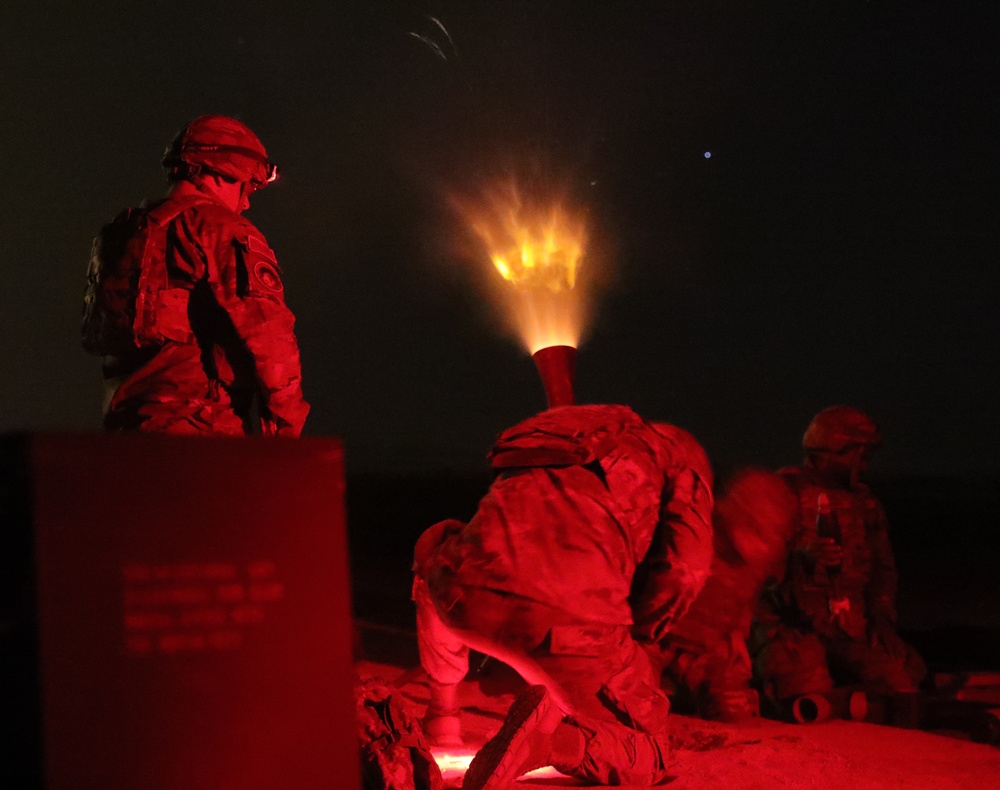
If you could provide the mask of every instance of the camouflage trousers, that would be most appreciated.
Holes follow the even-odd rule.
[[[593,783],[653,785],[667,778],[669,700],[659,688],[647,656],[632,639],[627,626],[565,623],[555,607],[489,590],[449,585],[447,589],[433,589],[417,574],[412,591],[417,611],[417,633],[421,664],[431,679],[443,685],[458,684],[468,673],[470,648],[504,662],[529,683],[546,685],[566,714],[563,723],[578,731],[585,748],[571,763],[554,759],[553,766],[564,773]]]
[[[875,691],[886,692],[914,692],[926,672],[926,665],[913,648],[900,641],[900,649],[894,654],[863,639],[827,637],[813,632],[803,632],[790,628],[782,628],[772,635],[762,650],[757,663],[763,687],[777,700],[786,700],[805,695],[827,693],[836,686],[856,683]]]

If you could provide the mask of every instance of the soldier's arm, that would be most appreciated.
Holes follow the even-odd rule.
[[[641,642],[659,641],[688,609],[701,590],[708,576],[713,554],[711,516],[713,504],[710,475],[688,467],[678,471],[664,494],[660,520],[649,551],[643,562],[644,584],[634,597],[635,636]]]
[[[300,352],[294,332],[294,318],[288,307],[267,300],[250,297],[243,300],[240,320],[233,320],[254,359],[262,400],[262,418],[265,434],[298,437],[301,433],[309,408],[302,394]]]
[[[262,426],[265,434],[296,437],[301,433],[309,407],[302,395],[300,351],[294,332],[294,317],[285,302],[280,268],[264,237],[246,221],[227,227],[216,222],[206,222],[199,230],[211,255],[207,265],[207,280],[216,300],[229,317],[234,327],[252,358],[260,396]]]
[[[872,569],[871,576],[865,590],[866,604],[870,619],[883,619],[895,624],[897,618],[896,599],[898,575],[889,537],[888,523],[882,507],[875,501],[871,499],[867,521],[866,535],[872,555]]]

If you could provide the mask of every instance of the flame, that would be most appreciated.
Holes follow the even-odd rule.
[[[557,197],[525,196],[513,179],[491,183],[478,201],[454,201],[484,247],[495,271],[502,278],[503,300],[509,309],[509,317],[530,353],[552,345],[578,346],[585,320],[587,301],[584,261],[587,244],[587,231],[582,212],[567,206],[565,201]]]
[[[481,220],[472,226],[487,245],[492,262],[502,278],[517,286],[547,289],[556,293],[575,288],[578,268],[584,251],[586,237],[583,223],[572,219],[561,206],[552,206],[545,215],[536,217],[524,216],[520,202],[506,208],[501,207],[500,218],[502,225],[499,229]]]

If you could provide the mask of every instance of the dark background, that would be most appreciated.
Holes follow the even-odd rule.
[[[997,314],[999,6],[990,0],[719,2],[374,2],[359,3],[115,0],[99,3],[4,3],[0,9],[0,249],[3,253],[0,299],[0,430],[99,430],[100,366],[79,347],[80,300],[91,237],[119,209],[165,191],[158,159],[177,129],[202,112],[234,114],[258,131],[284,178],[256,198],[249,214],[279,254],[302,348],[310,435],[340,435],[346,443],[355,533],[399,534],[401,547],[431,519],[470,516],[489,444],[498,431],[545,405],[529,355],[501,331],[452,250],[463,230],[445,209],[444,193],[512,166],[566,179],[589,210],[594,247],[614,272],[576,364],[579,401],[628,403],[646,416],[680,424],[701,439],[721,475],[742,464],[782,465],[798,461],[800,435],[815,411],[840,401],[866,409],[880,421],[887,439],[872,468],[894,520],[904,581],[924,591],[911,616],[930,618],[942,584],[978,603],[955,609],[998,626],[995,576],[969,573],[994,558],[998,503]],[[393,491],[394,513],[379,508]]]

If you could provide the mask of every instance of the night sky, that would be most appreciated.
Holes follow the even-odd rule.
[[[122,208],[166,191],[159,158],[176,131],[199,113],[235,114],[256,130],[282,168],[283,180],[256,197],[249,214],[279,255],[302,349],[309,435],[341,436],[353,471],[429,472],[479,470],[495,433],[545,406],[531,359],[516,340],[496,330],[455,249],[463,230],[446,208],[445,193],[511,167],[564,180],[588,209],[595,253],[615,271],[577,360],[577,395],[582,402],[620,402],[693,431],[721,469],[748,462],[776,466],[798,461],[800,435],[815,411],[838,402],[865,408],[881,422],[887,439],[873,469],[884,474],[999,478],[998,327],[1000,5],[992,1],[793,0],[777,3],[697,2],[295,3],[124,0],[98,3],[5,2],[0,8],[0,149],[3,155],[0,226],[4,278],[0,294],[0,430],[100,430],[100,364],[79,347],[79,322],[86,264],[94,232]]]

